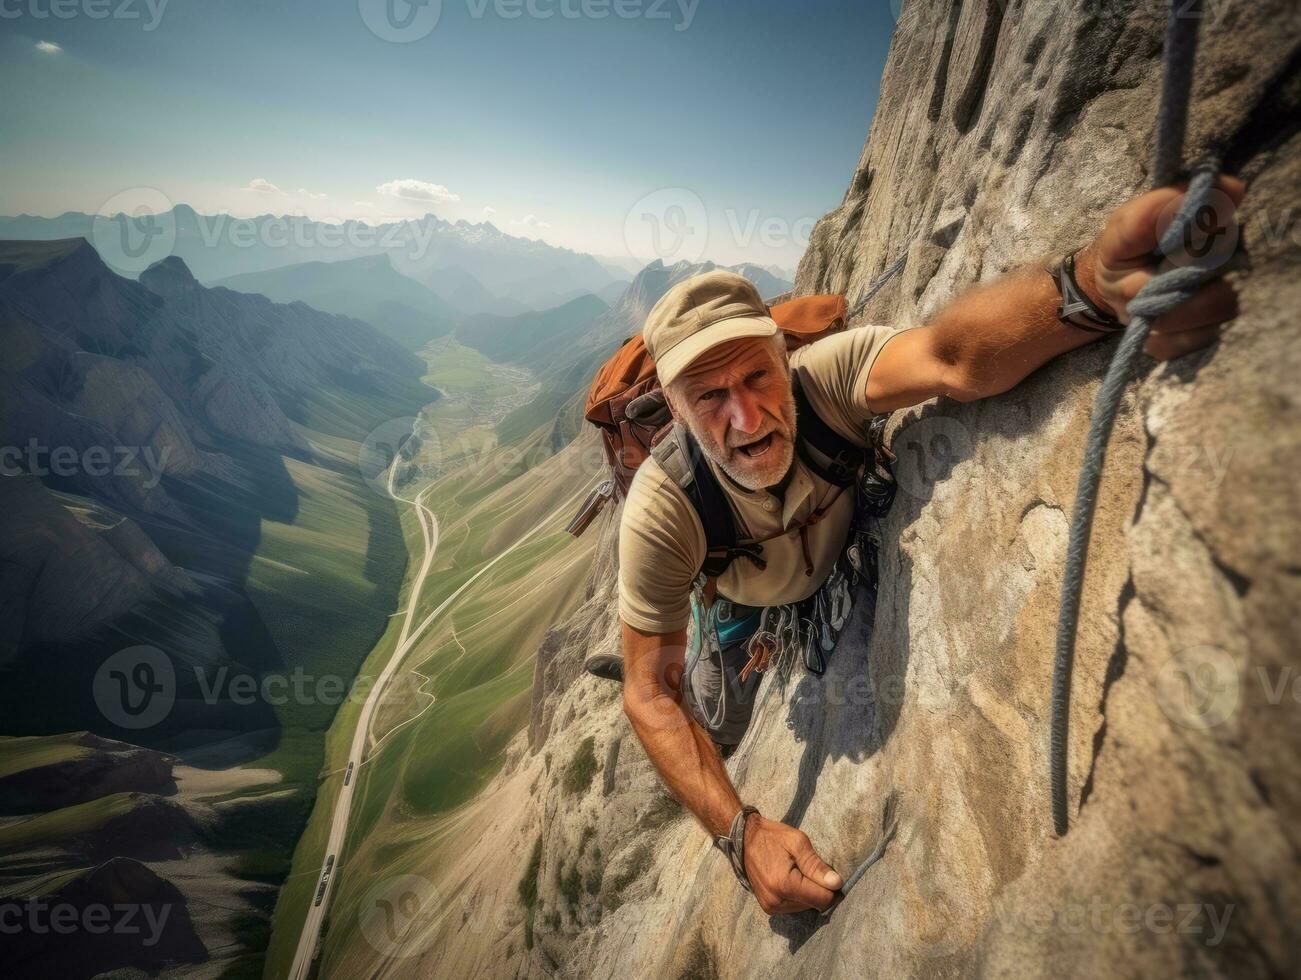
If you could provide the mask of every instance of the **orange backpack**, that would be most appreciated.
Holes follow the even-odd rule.
[[[658,440],[668,430],[671,417],[651,358],[639,333],[628,339],[597,371],[590,386],[583,416],[600,430],[611,476],[590,494],[566,530],[576,536],[581,535],[613,496],[625,497],[636,472]],[[792,299],[769,308],[769,313],[783,332],[790,352],[845,328],[846,301],[843,295],[817,295]]]

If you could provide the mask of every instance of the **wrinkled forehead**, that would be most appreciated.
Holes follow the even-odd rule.
[[[776,354],[769,338],[747,337],[729,341],[706,350],[681,372],[678,381],[685,389],[715,387],[760,368],[778,365]]]

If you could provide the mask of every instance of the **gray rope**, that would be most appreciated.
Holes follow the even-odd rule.
[[[861,313],[871,299],[896,275],[904,268],[907,258],[907,245],[902,253],[871,285],[855,306],[846,316],[846,322],[851,321]]]
[[[1057,632],[1052,695],[1050,769],[1053,820],[1058,836],[1066,833],[1069,825],[1067,809],[1067,747],[1072,668],[1089,540],[1107,446],[1121,399],[1155,319],[1187,301],[1209,277],[1218,257],[1206,255],[1201,262],[1159,272],[1128,305],[1133,319],[1124,333],[1098,393],[1091,419],[1070,531]],[[1167,186],[1177,178],[1181,165],[1202,1],[1183,4],[1173,0],[1165,42],[1162,98],[1157,122],[1153,186]],[[1205,207],[1218,172],[1214,166],[1196,168],[1182,207],[1159,242],[1162,255],[1176,254],[1201,207]]]

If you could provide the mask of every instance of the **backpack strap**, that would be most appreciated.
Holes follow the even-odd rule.
[[[652,455],[670,477],[686,494],[702,523],[706,544],[706,554],[701,570],[707,579],[715,579],[723,574],[735,558],[744,556],[762,568],[766,566],[760,545],[741,543],[734,514],[723,489],[715,476],[697,442],[686,427],[675,421],[670,432],[652,448]]]
[[[796,448],[800,457],[811,470],[828,483],[843,488],[853,484],[858,471],[866,460],[867,451],[836,432],[815,411],[803,390],[797,375],[792,371],[791,380],[797,411],[797,429]]]

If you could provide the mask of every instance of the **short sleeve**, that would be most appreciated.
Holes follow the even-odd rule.
[[[791,368],[818,415],[840,434],[860,444],[865,444],[864,428],[873,416],[866,402],[867,379],[874,362],[886,343],[903,331],[883,326],[863,326],[838,333],[797,350],[791,357]]]
[[[704,529],[684,492],[650,459],[643,463],[633,481],[622,514],[619,543],[619,615],[625,623],[643,632],[663,634],[686,628],[690,618],[690,593],[705,553]]]

